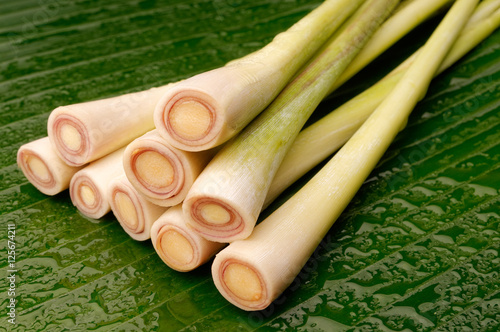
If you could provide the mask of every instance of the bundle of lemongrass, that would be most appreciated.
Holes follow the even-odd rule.
[[[112,210],[124,230],[137,241],[151,239],[156,252],[168,266],[179,271],[191,271],[216,255],[212,268],[215,285],[230,302],[246,310],[263,310],[288,286],[356,192],[401,128],[417,102],[423,97],[432,77],[447,68],[500,26],[500,0],[417,0],[400,2],[395,0],[327,0],[317,8],[262,49],[215,70],[194,76],[181,82],[118,97],[56,108],[49,117],[47,137],[23,145],[18,152],[18,165],[32,184],[47,195],[54,195],[68,188],[73,204],[86,216],[97,219]],[[424,46],[379,82],[301,132],[302,127],[321,100],[422,21],[452,4],[448,13]],[[254,229],[259,213],[285,189],[340,147],[340,151],[298,192]]]

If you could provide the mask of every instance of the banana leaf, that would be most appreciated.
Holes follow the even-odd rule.
[[[111,213],[98,221],[86,218],[73,207],[66,191],[51,197],[41,194],[26,180],[14,162],[20,145],[47,135],[46,124],[49,112],[58,106],[124,94],[172,82],[220,66],[261,47],[317,6],[320,0],[213,0],[106,0],[3,0],[0,4],[0,244],[0,330],[29,331],[178,331],[498,331],[500,327],[500,30],[493,34],[454,66],[437,77],[382,160],[291,285],[267,310],[248,313],[232,306],[217,291],[210,277],[210,263],[188,274],[171,270],[158,258],[150,242],[137,242],[128,237]],[[438,21],[438,17],[419,27],[321,104],[314,117],[320,116],[375,82],[425,41]],[[272,211],[315,173],[316,168],[281,196],[263,215]]]

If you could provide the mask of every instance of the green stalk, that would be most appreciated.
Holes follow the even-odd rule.
[[[233,304],[245,310],[262,310],[281,294],[292,281],[335,221],[351,200],[391,143],[418,101],[425,93],[432,78],[446,54],[477,4],[478,0],[457,0],[403,77],[390,94],[338,153],[297,193],[259,225],[248,239],[234,242],[224,249],[216,256],[212,268],[214,283],[223,296]]]
[[[191,151],[207,150],[223,143],[238,133],[263,110],[267,107],[306,62],[311,58],[333,33],[361,4],[363,0],[327,0],[285,32],[279,34],[265,47],[240,59],[232,61],[225,66],[188,78],[171,91],[167,92],[157,105],[154,116],[154,123],[161,136],[176,148]]]
[[[464,30],[469,28],[474,25],[481,22],[485,17],[487,17],[500,8],[500,1],[496,0],[484,0],[479,3],[479,4],[473,15],[472,15],[464,29]]]
[[[450,4],[452,0],[414,0],[404,2],[398,7],[396,12],[378,29],[356,57],[337,80],[331,88],[330,93],[344,83],[405,35],[431,16]]]
[[[207,166],[194,183],[183,204],[183,209],[188,223],[203,236],[211,241],[228,242],[248,237],[252,231],[261,210],[271,182],[284,156],[309,116],[328,92],[332,84],[354,57],[373,32],[399,1],[391,0],[370,0],[364,4],[346,24],[341,34],[329,43],[324,52],[318,55],[304,71],[293,80],[261,115],[239,135],[222,149]]]
[[[356,131],[391,91],[406,71],[418,53],[418,50],[410,59],[399,66],[392,72],[380,81],[357,96],[344,104],[304,130],[299,134],[283,161],[270,187],[264,206],[268,205],[289,186],[330,155],[343,145]],[[447,55],[436,74],[437,75],[448,68],[482,41],[500,26],[500,0],[491,0],[480,3],[473,15]],[[496,11],[492,13],[481,8],[487,3],[496,4]]]

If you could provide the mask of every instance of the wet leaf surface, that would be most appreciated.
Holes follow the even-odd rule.
[[[211,281],[209,264],[189,274],[172,271],[157,257],[151,243],[131,241],[111,214],[95,222],[76,212],[66,192],[48,198],[29,184],[15,165],[15,154],[20,145],[46,135],[47,114],[57,106],[117,95],[175,81],[218,66],[261,47],[316,6],[320,1],[167,0],[121,1],[18,0],[0,2],[0,227],[1,233],[0,252],[0,330],[13,329],[7,321],[8,288],[7,225],[16,225],[16,331],[108,330],[209,331],[297,330],[302,331],[497,331],[500,327],[500,60],[500,31],[496,32],[463,59],[434,80],[425,99],[420,102],[407,124],[343,214],[287,291],[265,311],[247,313],[232,306],[220,296]],[[317,111],[316,118],[366,87],[397,64],[428,35],[437,21],[433,20],[402,41],[324,102]],[[264,214],[268,213],[307,180],[314,170],[275,202]]]

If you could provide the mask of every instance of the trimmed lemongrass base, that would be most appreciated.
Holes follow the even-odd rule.
[[[174,84],[164,86],[143,91],[100,100],[58,107],[51,112],[48,121],[48,135],[60,158],[72,166],[80,166],[100,158],[124,146],[137,137],[154,128],[153,114],[156,104],[163,94],[167,92]]]
[[[255,228],[249,239],[234,242],[217,254],[212,267],[214,283],[223,296],[230,302],[242,309],[250,311],[264,309],[288,287],[338,217],[349,203],[389,146],[419,99],[427,88],[432,78],[465,22],[477,3],[477,0],[458,0],[431,37],[403,77],[390,94],[353,136],[329,162],[299,191]],[[244,289],[246,283],[251,284],[250,288]]]
[[[419,51],[380,81],[302,131],[294,142],[279,168],[268,192],[264,206],[267,206],[282,193],[285,189],[343,145],[355,132],[392,90],[414,60]],[[438,69],[436,75],[444,71],[475,47],[500,26],[500,0],[489,0],[480,3],[475,12]],[[484,10],[484,6],[495,9],[494,13]]]
[[[48,137],[44,137],[23,145],[18,149],[17,156],[17,164],[27,179],[31,183],[41,192],[47,195],[55,195],[68,188],[72,177],[76,173],[83,167],[71,167],[61,160],[53,148]]]
[[[181,206],[177,205],[169,209],[158,218],[154,223],[151,229],[151,239],[154,247],[160,258],[170,267],[175,270],[182,272],[186,272],[191,271],[205,263],[226,245],[225,244],[208,241],[195,232],[185,224]]]
[[[140,241],[144,241],[151,238],[151,228],[156,220],[165,212],[167,208],[152,203],[145,199],[132,185],[125,175],[123,175],[111,181],[109,185],[108,198],[111,210],[120,224],[128,235],[135,240]]]
[[[69,190],[70,196],[73,203],[81,213],[91,218],[98,219],[108,213],[111,209],[108,198],[109,185],[112,180],[124,174],[122,163],[122,159],[124,147],[102,158],[91,163],[73,175],[71,180]]]
[[[156,205],[145,199],[131,184],[125,175],[112,180],[109,186],[108,195],[108,199],[112,211],[122,227],[129,236],[135,240],[140,241],[144,241],[150,239],[151,235],[151,228],[154,222],[165,212],[167,208]]]
[[[194,151],[207,150],[222,144],[239,132],[271,102],[299,70],[342,23],[348,17],[359,7],[362,1],[358,0],[327,0],[286,31],[279,34],[265,47],[240,59],[235,60],[222,67],[192,77],[182,82],[170,91],[159,101],[154,114],[155,125],[161,136],[174,146],[183,150]]]
[[[186,218],[186,222],[208,240],[219,242],[230,242],[243,239],[250,235],[261,211],[269,188],[281,162],[310,115],[325,96],[333,83],[359,51],[362,46],[398,3],[393,0],[369,0],[343,25],[339,34],[330,39],[327,45],[280,94],[267,109],[238,136],[226,144],[207,166],[196,180],[183,203],[183,208]]]
[[[168,143],[159,135],[157,130],[153,130],[138,138],[133,141],[126,147],[123,159],[124,171],[133,187],[154,204],[167,207],[176,205],[182,202],[186,196],[193,183],[215,153],[215,151],[188,152],[173,147]]]

